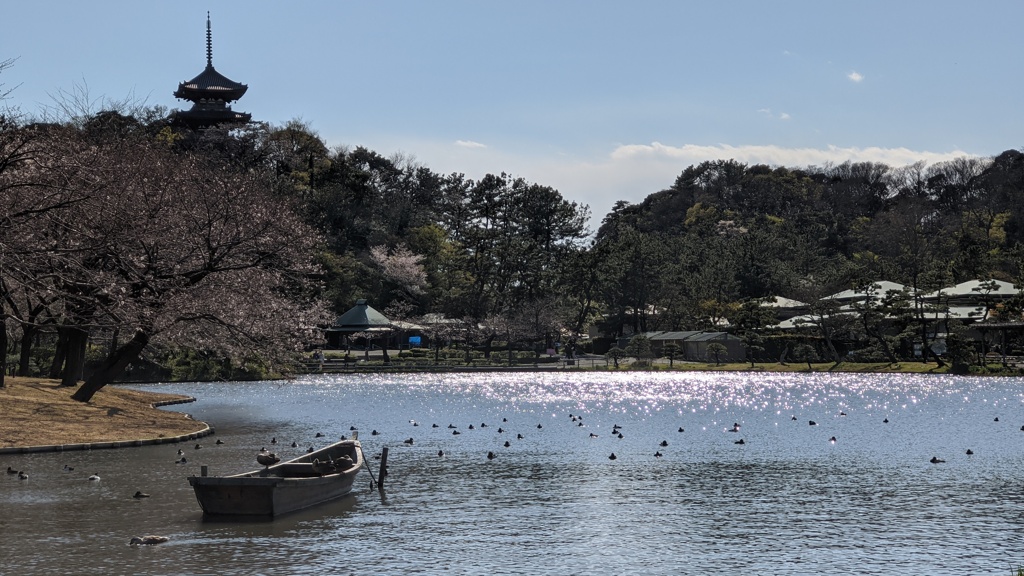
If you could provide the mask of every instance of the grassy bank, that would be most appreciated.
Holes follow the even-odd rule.
[[[396,351],[391,351],[389,361],[385,362],[379,352],[372,352],[367,361],[361,353],[345,359],[344,352],[331,351],[326,354],[326,360],[320,363],[307,361],[304,365],[305,373],[397,372],[441,372],[529,370],[604,371],[701,371],[827,373],[871,373],[950,374],[950,364],[940,367],[933,363],[906,361],[891,364],[884,362],[842,362],[837,365],[831,362],[812,363],[809,367],[806,362],[763,362],[751,364],[747,362],[722,363],[674,361],[671,367],[669,360],[660,357],[645,365],[630,358],[621,359],[617,369],[612,361],[600,356],[586,356],[574,361],[571,365],[556,357],[517,357],[515,363],[510,366],[505,356],[495,354],[489,359],[474,358],[468,365],[462,355],[441,355],[438,360],[422,355],[402,356]],[[969,375],[1004,376],[1024,376],[1024,367],[1009,366],[993,363],[986,366],[974,365],[969,366]]]
[[[153,408],[153,403],[187,399],[183,396],[135,391],[113,386],[102,388],[89,403],[81,403],[70,399],[75,388],[62,388],[57,381],[34,378],[6,377],[6,387],[0,389],[0,405],[4,413],[0,421],[0,448],[138,440],[178,436],[197,432],[205,428],[205,424],[191,419],[181,413]]]
[[[725,363],[718,365],[711,363],[680,363],[676,362],[672,370],[727,371],[781,372],[795,372],[799,373],[818,372],[849,373],[902,373],[925,374],[944,374],[948,372],[948,366],[940,368],[935,363],[903,362],[892,364],[882,362],[876,363],[862,363],[846,362],[836,365],[831,362],[806,364],[808,363],[755,363],[752,367],[751,363]],[[663,364],[658,364],[658,368],[668,370],[667,362]]]

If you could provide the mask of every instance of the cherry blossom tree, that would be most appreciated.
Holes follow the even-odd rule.
[[[425,270],[421,262],[422,256],[415,254],[404,245],[400,244],[391,250],[382,245],[370,247],[370,257],[385,279],[395,286],[395,291],[407,301],[424,294],[427,283],[427,278]]]
[[[257,357],[267,363],[282,361],[316,338],[317,326],[327,319],[313,262],[321,239],[295,215],[292,205],[274,193],[273,175],[261,170],[241,170],[214,164],[194,156],[179,154],[141,132],[110,134],[64,126],[44,127],[45,151],[0,174],[5,192],[3,211],[5,233],[0,240],[0,260],[7,294],[13,284],[38,296],[50,296],[49,313],[71,340],[64,358],[64,382],[74,382],[82,372],[84,337],[91,332],[115,331],[134,335],[89,376],[73,397],[84,402],[118,375],[150,345],[187,347],[218,352],[232,358]]]

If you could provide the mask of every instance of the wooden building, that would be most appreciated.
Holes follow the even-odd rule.
[[[214,68],[212,56],[212,36],[209,12],[207,18],[206,43],[207,63],[205,69],[191,80],[181,82],[174,94],[176,98],[192,102],[192,107],[188,110],[179,110],[172,113],[170,119],[172,124],[189,127],[195,129],[224,124],[243,124],[250,121],[251,114],[243,112],[236,112],[231,109],[230,103],[239,100],[247,90],[247,85],[230,80]]]

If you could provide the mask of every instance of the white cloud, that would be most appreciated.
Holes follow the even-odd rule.
[[[478,142],[466,140],[456,140],[455,145],[463,148],[478,149],[487,148],[486,145]]]
[[[861,82],[864,78],[864,76],[856,71],[851,71],[847,76],[847,78],[856,83]]]
[[[692,145],[670,146],[655,142],[648,145],[621,145],[610,154],[614,162],[628,161],[635,158],[662,159],[693,164],[716,159],[732,159],[749,164],[760,163],[792,167],[804,167],[828,163],[857,162],[880,162],[896,167],[924,160],[928,164],[970,155],[958,150],[946,153],[915,151],[905,148],[893,148],[871,147],[866,148],[830,146],[823,148],[787,148],[771,145],[756,145],[736,146],[721,144],[712,146]]]
[[[769,108],[762,108],[757,110],[758,113],[770,118],[776,118],[780,120],[787,120],[791,119],[791,115],[785,112],[783,112],[776,114]]]

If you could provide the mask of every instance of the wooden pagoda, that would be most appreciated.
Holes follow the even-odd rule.
[[[174,94],[176,98],[193,102],[191,109],[174,111],[171,118],[174,124],[186,126],[194,129],[223,124],[237,124],[249,122],[252,114],[241,112],[236,112],[231,109],[230,102],[239,100],[246,93],[247,85],[234,82],[215,70],[212,61],[212,38],[210,18],[208,11],[206,29],[206,47],[207,63],[205,69],[193,79],[180,83]]]

